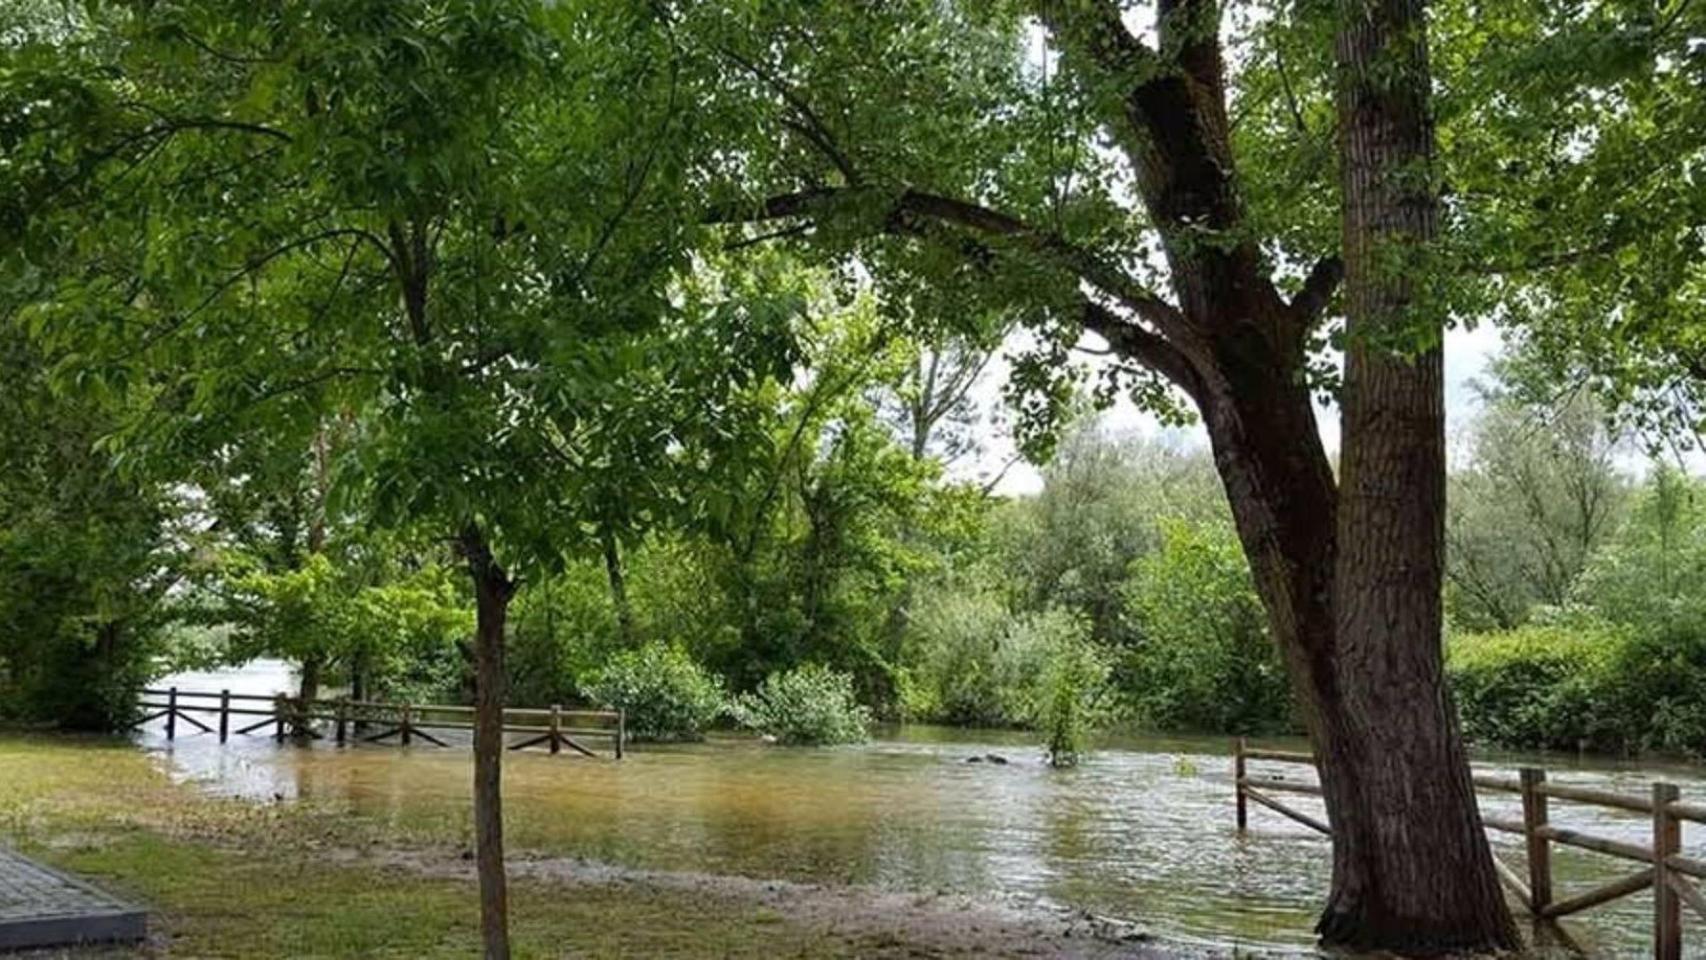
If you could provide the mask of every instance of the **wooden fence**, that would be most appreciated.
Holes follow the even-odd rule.
[[[1524,767],[1517,778],[1480,774],[1472,776],[1478,790],[1518,795],[1521,802],[1521,820],[1483,814],[1485,828],[1524,837],[1527,877],[1495,856],[1494,864],[1502,882],[1534,917],[1551,921],[1651,888],[1654,892],[1653,953],[1654,960],[1681,960],[1683,904],[1706,921],[1706,897],[1692,880],[1706,880],[1706,860],[1683,856],[1682,823],[1706,824],[1706,805],[1681,802],[1676,784],[1653,782],[1650,796],[1637,796],[1548,781],[1545,769]],[[1251,762],[1315,766],[1312,754],[1251,749],[1240,739],[1234,746],[1233,770],[1237,793],[1236,814],[1239,832],[1246,830],[1249,800],[1330,836],[1331,828],[1325,823],[1276,799],[1274,793],[1287,792],[1321,796],[1319,784],[1250,773]],[[1555,897],[1551,866],[1551,845],[1557,843],[1631,861],[1643,866],[1624,878],[1566,897]],[[1652,821],[1652,842],[1646,845],[1589,834],[1551,823],[1549,800],[1565,801],[1648,815]]]
[[[285,696],[171,689],[143,688],[140,706],[147,712],[133,727],[164,718],[166,739],[175,740],[179,720],[225,743],[232,734],[255,734],[269,729],[280,742],[288,736],[325,737],[314,724],[329,723],[337,743],[385,741],[394,737],[404,746],[419,740],[440,747],[448,746],[431,730],[473,730],[473,706],[356,701],[345,698],[306,700]],[[566,709],[553,704],[550,708],[504,708],[502,732],[525,735],[506,746],[513,751],[539,746],[556,755],[566,748],[588,757],[600,756],[582,741],[606,740],[615,759],[623,758],[627,737],[624,711]],[[232,730],[234,716],[239,724],[259,718]]]

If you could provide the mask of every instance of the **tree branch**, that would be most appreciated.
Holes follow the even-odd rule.
[[[1107,308],[1087,298],[1082,303],[1083,327],[1103,337],[1118,354],[1135,360],[1155,371],[1186,393],[1200,408],[1204,408],[1205,394],[1203,381],[1194,364],[1185,353],[1163,336],[1123,319]]]
[[[1055,233],[1037,228],[1018,218],[975,203],[908,188],[892,200],[882,227],[887,233],[916,234],[922,232],[922,219],[958,226],[987,237],[998,238],[1042,256],[1086,281],[1169,336],[1183,332],[1185,319],[1180,310],[1137,283],[1117,267]],[[705,218],[710,223],[750,222],[813,215],[851,198],[874,192],[845,188],[819,187],[772,196],[748,208],[729,207],[715,208]]]
[[[1130,80],[1135,87],[1160,71],[1162,64],[1157,53],[1130,33],[1124,25],[1119,4],[1113,0],[1040,0],[1033,4],[1034,11],[1050,32],[1090,57],[1104,72]]]
[[[1306,278],[1301,289],[1293,298],[1290,305],[1292,312],[1302,326],[1311,325],[1317,320],[1330,302],[1343,278],[1344,264],[1339,256],[1331,255],[1318,260]]]
[[[784,120],[783,125],[801,134],[829,159],[851,187],[861,183],[856,168],[821,118],[804,98],[800,96],[778,76],[761,65],[726,46],[718,47],[723,54],[773,89],[798,116],[799,120]]]

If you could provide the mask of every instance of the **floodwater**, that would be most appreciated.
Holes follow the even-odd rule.
[[[636,746],[622,762],[528,752],[505,757],[506,822],[511,849],[632,866],[987,896],[1018,907],[1069,908],[1134,922],[1163,938],[1266,953],[1309,953],[1310,927],[1329,883],[1329,845],[1310,831],[1252,803],[1247,835],[1235,831],[1228,741],[1216,738],[1111,737],[1077,770],[1054,771],[1044,763],[1035,737],[1025,734],[910,727],[888,731],[866,746],[826,749],[781,748],[739,738],[679,746]],[[270,737],[234,737],[226,747],[180,723],[177,741],[167,744],[157,723],[138,736],[143,748],[158,752],[176,774],[215,791],[265,799],[311,797],[377,818],[438,816],[463,824],[469,805],[470,757],[464,748],[276,744]],[[1706,769],[1558,756],[1506,755],[1478,757],[1477,768],[1504,773],[1523,763],[1547,766],[1553,779],[1645,796],[1656,778],[1679,783],[1685,799],[1706,800]],[[1577,916],[1564,929],[1597,956],[1645,954],[1651,937],[1651,894],[1640,894]],[[1562,897],[1635,871],[1634,863],[1554,845],[1555,895]],[[1553,821],[1593,834],[1649,843],[1650,817],[1552,800]],[[269,693],[289,686],[280,665],[261,663],[228,673],[171,678],[184,689]],[[1706,924],[1689,915],[1684,926],[1690,956],[1706,956]],[[1493,834],[1498,854],[1523,873],[1520,839]],[[1483,795],[1483,810],[1519,818],[1515,796]],[[1706,856],[1706,828],[1688,827],[1684,843],[1692,857]],[[1319,817],[1319,800],[1289,793],[1285,798]],[[1255,771],[1298,777],[1297,766]],[[967,762],[991,752],[1007,763]]]

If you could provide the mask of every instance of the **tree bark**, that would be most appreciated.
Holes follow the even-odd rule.
[[[306,717],[312,710],[312,702],[319,698],[320,680],[323,662],[319,655],[310,655],[301,661],[300,670],[299,691],[297,701],[297,716],[293,722],[293,735],[297,737],[308,737],[311,731],[311,722]]]
[[[617,621],[619,638],[624,649],[635,647],[637,638],[631,604],[627,592],[619,544],[609,524],[603,524],[600,530],[601,545],[608,584]]]
[[[463,531],[458,542],[474,585],[476,598],[474,761],[473,788],[477,871],[480,891],[482,940],[485,960],[508,960],[507,911],[507,884],[504,861],[501,791],[501,764],[503,752],[502,712],[505,700],[504,641],[508,605],[515,592],[515,584],[493,557],[481,530],[472,524]]]
[[[1437,202],[1431,179],[1433,140],[1424,0],[1341,0],[1337,43],[1347,339],[1334,598],[1336,699],[1321,702],[1317,746],[1335,844],[1333,889],[1318,928],[1325,944],[1417,954],[1517,947],[1516,932],[1496,878],[1443,670],[1441,598],[1444,548],[1445,486],[1442,320],[1418,292],[1418,259],[1436,234]],[[1423,345],[1412,357],[1400,353],[1395,343]]]

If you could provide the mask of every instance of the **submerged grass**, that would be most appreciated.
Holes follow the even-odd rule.
[[[474,886],[466,879],[385,863],[363,851],[441,845],[436,853],[454,864],[461,828],[432,813],[413,823],[404,808],[381,821],[310,801],[262,803],[211,796],[189,784],[174,783],[152,759],[121,740],[0,734],[0,840],[54,865],[79,873],[150,908],[152,937],[141,947],[48,954],[76,958],[180,956],[246,958],[279,957],[464,958],[478,953],[478,912]],[[514,878],[511,887],[512,936],[517,957],[819,957],[912,955],[903,947],[873,950],[868,939],[834,937],[794,922],[765,906],[701,891],[650,888],[642,884],[568,884],[533,878]]]

